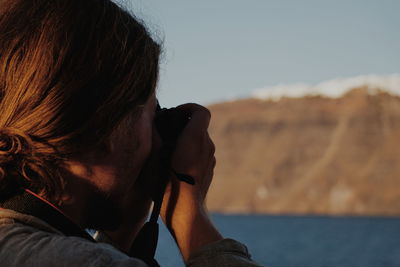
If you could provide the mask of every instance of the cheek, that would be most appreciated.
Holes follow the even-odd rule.
[[[148,157],[151,151],[152,145],[152,132],[153,124],[151,120],[143,120],[138,126],[140,127],[139,136],[139,140],[138,138],[139,143],[139,147],[138,156],[140,159],[141,166],[142,165]]]

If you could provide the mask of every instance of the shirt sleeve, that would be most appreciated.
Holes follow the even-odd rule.
[[[188,261],[187,266],[192,267],[208,267],[215,266],[222,267],[226,266],[245,267],[259,267],[262,266],[252,261],[251,257],[246,246],[232,239],[224,239],[207,245],[203,247],[192,255]]]
[[[128,256],[109,244],[92,242],[79,237],[75,237],[65,236],[61,234],[48,232],[39,230],[33,227],[18,223],[5,223],[0,225],[0,266],[14,267],[31,266],[39,266],[48,267],[52,266],[63,267],[77,266],[94,267],[149,267],[143,261]]]
[[[187,266],[190,267],[212,267],[216,266],[221,267],[229,266],[246,267],[258,267],[262,266],[252,260],[247,248],[244,244],[242,244],[235,240],[227,238],[217,242],[211,243],[203,247],[192,255],[188,261]],[[97,241],[112,244],[112,242],[107,235],[99,231],[93,236]]]

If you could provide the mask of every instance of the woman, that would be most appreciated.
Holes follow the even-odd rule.
[[[155,189],[160,182],[158,178],[160,138],[154,126],[160,45],[154,41],[141,23],[110,0],[4,0],[0,2],[0,113],[0,207],[0,262],[6,266],[146,266],[131,249],[135,239],[149,212]],[[204,200],[211,181],[215,164],[214,146],[207,132],[210,115],[206,108],[193,104],[178,106],[177,111],[187,114],[191,118],[179,138],[171,162],[173,170],[193,178],[196,185],[185,184],[173,177],[167,187],[161,211],[161,217],[176,241],[186,264],[196,266],[254,266],[244,246],[234,240],[224,239],[210,221],[204,205]],[[85,228],[97,229],[96,242],[84,232]],[[154,264],[151,260],[144,258],[150,264]]]

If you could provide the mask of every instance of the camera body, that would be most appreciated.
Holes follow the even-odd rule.
[[[191,118],[188,114],[176,108],[161,108],[157,104],[157,112],[155,120],[155,123],[163,143],[161,157],[166,169],[174,174],[176,178],[191,185],[195,184],[194,178],[189,175],[177,172],[170,167],[171,156],[175,149],[177,140],[185,127]]]
[[[155,119],[155,124],[163,143],[163,146],[173,152],[178,138],[189,121],[191,117],[180,110],[173,108],[161,108],[158,104],[157,111]]]

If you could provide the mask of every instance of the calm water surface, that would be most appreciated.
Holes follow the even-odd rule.
[[[255,260],[263,265],[271,267],[290,267],[294,266],[321,267],[391,267],[400,266],[400,218],[358,217],[324,217],[302,216],[242,216],[213,215],[213,220],[224,236],[233,238],[246,244]],[[162,227],[156,258],[162,266],[184,266],[177,249],[166,229]]]

